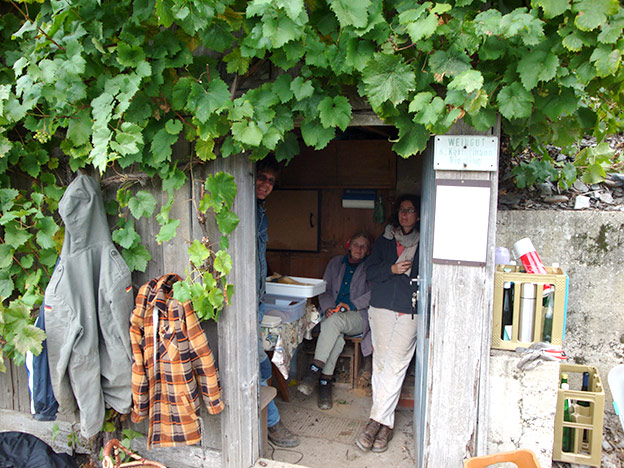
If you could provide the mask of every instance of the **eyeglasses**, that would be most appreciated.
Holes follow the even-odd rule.
[[[273,186],[275,185],[276,181],[276,179],[268,176],[263,173],[259,173],[256,177],[257,181],[264,182],[265,182]]]
[[[409,214],[413,214],[416,212],[414,208],[399,208],[399,213]]]

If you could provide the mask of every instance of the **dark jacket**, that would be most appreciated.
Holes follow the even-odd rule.
[[[70,455],[63,453],[56,453],[50,446],[40,439],[30,434],[19,432],[0,432],[0,468],[78,468],[76,461]]]
[[[417,283],[410,284],[410,279],[418,276],[419,247],[416,249],[409,278],[404,274],[393,274],[391,268],[398,258],[395,239],[387,239],[382,235],[376,241],[371,254],[367,262],[367,276],[371,289],[371,295],[370,306],[388,309],[400,313],[415,314],[416,310],[412,306],[412,293],[417,290]]]

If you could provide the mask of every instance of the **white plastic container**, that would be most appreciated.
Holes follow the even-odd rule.
[[[301,277],[289,276],[294,280],[304,284],[300,285],[272,282],[267,277],[266,288],[266,294],[276,296],[284,296],[302,298],[309,298],[314,297],[325,292],[326,288],[326,282],[321,279]]]
[[[612,395],[614,408],[616,413],[619,417],[622,426],[624,429],[624,364],[620,364],[611,369],[608,375],[608,382]]]
[[[280,317],[283,323],[288,323],[298,319],[305,314],[307,298],[280,296],[266,294],[262,301],[267,308],[265,316],[269,316]]]

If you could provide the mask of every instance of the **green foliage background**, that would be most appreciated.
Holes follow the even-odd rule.
[[[460,117],[479,131],[494,126],[499,115],[514,148],[544,149],[544,159],[517,173],[519,184],[528,184],[535,173],[565,187],[579,176],[592,183],[621,163],[605,145],[561,167],[547,157],[546,144],[554,144],[575,155],[575,142],[588,133],[599,140],[621,129],[624,11],[617,0],[502,0],[495,2],[464,0],[433,2],[362,0],[58,0],[38,2],[0,0],[0,188],[2,239],[0,245],[0,295],[4,300],[0,317],[0,348],[19,361],[25,349],[36,349],[40,340],[30,325],[26,311],[36,310],[62,244],[62,229],[56,208],[69,172],[84,168],[140,174],[161,180],[170,201],[159,208],[152,194],[121,184],[113,211],[120,215],[113,236],[131,269],[144,270],[151,257],[134,228],[134,220],[155,214],[161,226],[158,242],[174,238],[178,222],[168,216],[174,193],[190,176],[182,168],[243,152],[256,161],[273,151],[279,160],[288,161],[300,151],[294,126],[298,125],[304,144],[319,150],[349,125],[353,111],[349,97],[358,95],[367,100],[380,118],[399,129],[393,150],[404,158],[423,151],[431,134],[444,134]],[[224,203],[213,205],[210,197],[202,204],[220,218],[219,227],[233,230],[238,220]],[[173,157],[172,147],[180,138],[192,143],[193,151],[185,162]],[[231,181],[212,180],[216,192],[232,192]],[[195,244],[193,258],[202,263],[212,257]],[[227,258],[213,258],[223,271],[227,271]]]

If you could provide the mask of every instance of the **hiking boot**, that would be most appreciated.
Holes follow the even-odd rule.
[[[374,442],[372,446],[372,452],[378,453],[385,452],[388,447],[388,443],[392,438],[393,434],[393,430],[389,427],[382,424],[375,438]]]
[[[299,441],[295,434],[294,434],[287,429],[281,421],[273,426],[268,428],[268,438],[275,446],[283,448],[290,448],[298,446],[300,442]]]
[[[366,425],[364,431],[360,435],[356,441],[356,445],[362,450],[366,452],[366,451],[370,450],[375,440],[375,438],[381,426],[381,424],[369,418],[369,421]]]
[[[331,409],[333,405],[332,396],[332,384],[331,380],[321,379],[319,382],[318,404],[318,408],[322,410],[327,410]]]
[[[315,366],[316,365],[311,365],[310,367],[299,384],[297,390],[307,396],[311,395],[315,386],[318,382],[321,369]]]

